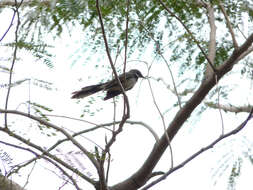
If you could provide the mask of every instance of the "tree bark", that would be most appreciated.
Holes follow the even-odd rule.
[[[0,175],[0,190],[26,190],[19,185],[6,177],[2,175]]]

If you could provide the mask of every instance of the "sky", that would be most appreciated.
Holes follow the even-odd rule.
[[[27,107],[21,103],[29,100],[54,108],[53,115],[62,115],[77,118],[81,115],[82,111],[92,98],[84,99],[79,102],[70,98],[72,92],[84,86],[96,83],[102,79],[108,77],[110,73],[105,73],[102,64],[109,64],[105,55],[97,54],[88,59],[90,52],[82,52],[83,40],[79,38],[83,34],[78,28],[73,30],[71,37],[66,33],[54,41],[55,48],[51,51],[55,54],[53,70],[33,58],[29,53],[22,51],[17,53],[20,59],[15,65],[13,82],[26,78],[39,79],[53,82],[51,91],[35,86],[31,80],[30,88],[28,81],[12,89],[11,92],[9,108],[27,112]],[[252,135],[252,121],[247,126],[238,134],[220,143],[211,150],[204,153],[151,189],[157,190],[168,189],[200,189],[213,190],[226,189],[228,182],[229,171],[219,177],[220,172],[215,172],[225,156],[232,159],[237,159],[244,147],[243,138]],[[112,157],[110,179],[110,185],[120,182],[135,172],[142,164],[154,145],[154,138],[145,127],[134,125],[126,125],[122,133],[118,136],[117,141],[113,146],[111,151]],[[200,117],[193,113],[194,117],[185,123],[172,142],[174,164],[178,164],[203,147],[207,145],[220,135],[221,127],[221,121],[217,110],[208,110]],[[147,80],[142,80],[128,93],[131,106],[131,121],[145,121],[160,137],[163,133],[163,127],[157,111],[154,107]],[[12,178],[21,185],[25,184],[30,171],[32,171],[26,190],[58,189],[62,181],[54,174],[55,168],[41,160],[34,168],[31,166]],[[39,143],[43,142],[43,146],[47,147],[53,144],[60,136],[47,138],[52,131],[44,132],[32,125],[27,125],[27,120],[20,117],[10,117],[10,121],[16,121],[15,129],[25,136],[29,135],[32,141]],[[110,100],[105,102],[101,99],[102,94],[92,96],[97,100],[91,105],[90,110],[103,109],[91,117],[87,112],[82,119],[99,124],[112,121],[113,117],[113,104]],[[165,89],[160,83],[152,82],[157,102],[162,112],[176,102],[176,97]],[[90,150],[95,150],[93,141],[102,146],[107,133],[103,129],[85,135],[77,139]],[[92,126],[86,123],[55,117],[50,117],[54,123],[69,131],[78,131]],[[253,185],[251,178],[253,172],[251,164],[245,160],[242,169],[242,174],[238,183],[238,189],[250,190]],[[226,132],[236,127],[246,118],[247,114],[227,114],[223,113]],[[18,151],[6,146],[0,145],[13,159],[13,164],[19,164],[31,157],[22,151]],[[232,94],[233,100],[240,103],[248,97],[246,93],[241,94],[242,88],[247,88],[251,85],[245,82],[244,78],[236,77],[236,83],[241,87]],[[170,167],[170,154],[167,150],[155,170],[167,171]],[[82,162],[82,171],[88,175],[96,176],[95,171],[86,158],[78,157]],[[168,74],[165,66],[161,64],[155,64],[150,75],[157,75],[165,78]],[[67,142],[64,146],[59,147],[58,154],[65,153],[60,156],[64,159],[74,158],[68,155],[69,151],[77,151]],[[2,17],[6,18],[0,29],[0,35],[5,31],[12,16],[10,11],[0,15]],[[136,68],[141,70],[145,76],[147,71],[146,65],[134,62],[130,65],[128,69]],[[165,120],[167,126],[176,114],[177,109],[168,110]],[[13,38],[13,26],[2,43],[6,43]],[[121,97],[117,106],[117,118],[121,118]],[[1,133],[0,137],[14,143],[16,141]],[[221,84],[230,84],[231,78],[227,77]],[[140,58],[149,62],[148,52]],[[7,82],[7,74],[1,74],[1,80]],[[93,189],[93,187],[83,183],[83,189]],[[64,186],[62,190],[72,190],[71,186]],[[0,102],[1,108],[5,105],[2,96]],[[1,54],[8,53],[5,49],[1,48]],[[95,70],[93,65],[99,63],[99,68]],[[236,139],[243,142],[235,143]],[[246,102],[253,102],[249,98]],[[9,167],[2,163],[2,167]],[[1,116],[1,125],[4,123]],[[192,73],[184,73],[190,76]],[[11,63],[6,60],[6,64]],[[176,73],[176,68],[172,71]],[[222,164],[226,166],[226,161]]]

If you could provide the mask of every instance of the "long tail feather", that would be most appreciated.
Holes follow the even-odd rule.
[[[70,98],[74,99],[77,99],[86,97],[91,95],[102,90],[103,90],[103,84],[99,84],[97,85],[93,85],[85,87],[78,91],[76,91],[72,93],[74,95]]]

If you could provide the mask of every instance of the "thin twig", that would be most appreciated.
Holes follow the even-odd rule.
[[[113,71],[113,73],[121,89],[123,95],[126,96],[125,91],[122,85],[120,80],[119,79],[117,72],[114,66],[110,52],[110,47],[109,49],[107,38],[105,32],[102,16],[99,4],[99,0],[96,0],[96,6],[98,14],[101,27],[103,39],[104,39],[104,42],[106,50],[107,56],[109,60],[109,62]]]
[[[97,126],[97,124],[89,121],[77,118],[66,116],[62,115],[48,114],[43,114],[46,116],[53,117],[57,117],[69,119],[77,121],[85,122],[86,123]]]
[[[81,134],[79,134],[79,136],[80,136],[86,140],[92,143],[96,146],[100,148],[102,150],[104,149],[94,141],[89,138],[84,136]],[[74,133],[72,136],[73,137],[75,136],[73,135],[78,136],[76,135],[75,135],[74,131],[68,128],[64,127],[61,127],[67,131],[72,132],[70,133]],[[85,130],[86,132],[87,134],[87,130]],[[67,141],[69,140],[67,139],[66,139]],[[90,131],[89,129],[88,131]]]
[[[35,161],[32,167],[30,172],[29,173],[27,177],[26,182],[23,187],[25,189],[26,186],[28,185],[30,177],[35,167],[36,163],[36,161]]]
[[[180,97],[177,90],[175,80],[171,69],[169,64],[162,54],[159,54],[163,59],[166,64],[170,74],[172,81],[174,89],[174,91],[176,95],[178,100],[178,104],[180,109],[182,108],[182,106],[181,102]]]
[[[44,159],[55,166],[57,168],[62,172],[62,174],[68,177],[72,183],[71,185],[74,185],[77,190],[82,190],[77,184],[76,180],[70,175],[60,166],[55,162],[53,160],[49,159],[46,157],[44,158],[43,156],[43,160]],[[68,184],[69,182],[69,181],[63,178],[56,173],[56,171],[45,167],[43,167],[47,170],[51,172],[58,177],[63,180],[67,182]]]
[[[108,126],[114,126],[116,124],[120,124],[121,121],[113,121],[115,122],[106,123],[97,125],[94,127],[77,132],[72,135],[73,138],[88,132],[90,132],[100,128],[104,128],[111,131],[111,132],[113,131],[105,127]],[[159,138],[155,131],[147,124],[143,122],[139,121],[131,121],[130,120],[126,121],[127,124],[136,125],[140,125],[146,128],[153,136],[156,142],[158,142]],[[64,142],[69,141],[69,140],[70,139],[66,138],[58,141],[53,145],[49,148],[47,150],[48,152],[54,149],[59,145]],[[86,121],[85,121],[83,122],[88,122]],[[82,119],[81,121],[83,121]]]
[[[114,124],[116,120],[116,108],[117,106],[115,97],[113,97],[113,122]],[[118,47],[116,56],[114,61],[114,65],[116,65],[119,54],[120,54],[119,47]],[[115,123],[113,126],[112,132],[113,131],[114,133],[116,126],[115,128]]]
[[[77,184],[73,178],[65,171],[64,171],[62,167],[58,165],[58,164],[47,157],[46,157],[42,155],[40,155],[34,151],[28,148],[23,147],[18,145],[13,144],[2,141],[0,141],[0,143],[5,145],[13,147],[19,149],[27,151],[33,154],[34,154],[36,159],[35,159],[31,162],[29,162],[29,164],[32,163],[32,162],[37,160],[38,158],[42,158],[46,160],[56,166],[60,171],[70,179],[75,187],[79,190],[81,190],[81,188],[79,188]],[[9,176],[14,173],[16,172],[14,172],[12,172],[7,175]],[[14,170],[17,172],[19,170]],[[28,164],[24,165],[27,166]],[[19,169],[21,168],[20,166]]]
[[[115,141],[116,140],[116,136],[121,132],[124,124],[129,117],[130,115],[130,108],[128,98],[122,85],[120,81],[115,68],[113,64],[112,58],[111,57],[109,48],[105,32],[102,16],[101,11],[99,5],[99,0],[96,0],[96,6],[99,17],[99,19],[101,27],[103,37],[106,50],[108,59],[109,59],[110,64],[114,74],[115,78],[117,81],[119,85],[121,90],[124,97],[124,109],[126,104],[127,111],[125,112],[127,113],[123,112],[123,114],[122,119],[120,124],[118,130],[114,132],[109,142],[106,144],[105,151],[108,151],[111,146]]]
[[[26,113],[14,110],[4,110],[0,109],[0,113],[6,113],[20,115],[31,119],[37,121],[42,124],[46,126],[50,127],[56,130],[61,132],[63,134],[75,145],[87,156],[96,168],[97,170],[98,168],[98,164],[94,157],[92,156],[88,150],[87,150],[68,133],[60,127],[57,126],[51,123],[41,119],[32,115],[30,115]]]
[[[182,107],[181,102],[176,86],[173,74],[168,62],[167,61],[163,55],[161,49],[163,48],[157,47],[157,54],[163,58],[164,62],[165,62],[170,74],[172,81],[175,93],[177,97],[180,110]],[[151,38],[154,42],[154,43],[158,43],[157,42],[151,34],[150,36]],[[148,31],[145,26],[144,26],[142,22],[140,22],[140,23],[144,29],[145,30],[148,32]],[[149,71],[151,68],[150,66]]]
[[[192,33],[179,17],[176,15],[166,6],[162,0],[158,0],[160,3],[169,14],[177,19],[185,29],[191,37],[192,39],[196,44],[204,56],[208,63],[212,69],[214,73],[216,73],[216,69],[213,64],[212,62],[207,55],[203,49],[200,45],[200,44],[197,39],[196,39]]]
[[[0,128],[0,131],[4,132],[11,136],[17,140],[41,152],[43,154],[38,156],[42,156],[45,155],[47,156],[56,162],[60,164],[74,173],[81,177],[81,178],[94,185],[96,182],[92,179],[88,177],[81,172],[76,168],[74,168],[70,165],[62,160],[56,156],[51,154],[47,151],[45,150],[41,147],[33,143],[28,139],[26,139],[9,130],[8,128]],[[27,149],[28,151],[31,149]]]
[[[129,12],[130,0],[127,0],[126,11],[126,21],[125,38],[125,47],[124,62],[124,66],[123,71],[125,80],[126,80],[126,76],[125,74],[126,70],[127,56],[128,39],[128,32],[129,16]],[[122,122],[124,119],[128,119],[130,116],[130,108],[129,104],[128,99],[125,95],[124,98],[124,104],[123,113]],[[123,123],[122,126],[123,128]]]
[[[226,23],[232,38],[233,44],[235,49],[239,49],[237,48],[239,47],[237,42],[235,36],[232,26],[226,11],[223,5],[220,0],[218,0],[218,4],[226,20]]]
[[[160,77],[159,78],[151,77],[150,78],[152,79],[158,82],[159,82],[161,81],[166,88],[171,92],[176,95],[176,93],[174,89],[170,87],[170,85],[166,83],[164,79]],[[195,88],[189,88],[187,89],[187,88],[185,89],[181,92],[177,92],[179,96],[185,96],[189,94],[189,93],[193,93],[195,90]]]
[[[129,20],[129,14],[130,0],[127,0],[126,11],[126,22],[125,37],[125,47],[124,62],[124,67],[123,72],[124,74],[126,70],[127,56],[128,40],[128,36]]]
[[[218,81],[217,76],[216,74],[215,77],[217,89],[218,99],[217,97],[218,104],[218,108],[220,116],[222,129],[222,133],[220,134],[224,135],[224,122],[221,110],[220,103],[220,89],[218,85]]]
[[[151,85],[150,81],[148,78],[148,82],[150,89],[151,93],[154,104],[162,120],[163,125],[164,129],[164,132],[166,136],[169,146],[171,158],[171,168],[173,168],[173,153],[171,145],[171,143],[170,139],[166,130],[166,126],[163,114],[162,113],[160,110],[155,98],[154,95]]]
[[[13,9],[14,13],[13,11],[13,15],[9,26],[3,35],[0,40],[0,43],[2,41],[9,31],[13,24],[16,13],[16,11],[17,10]]]
[[[239,31],[245,40],[247,39],[246,35],[244,34],[238,25],[236,26]]]
[[[15,33],[15,44],[13,56],[11,67],[9,71],[10,74],[9,75],[8,89],[7,92],[5,104],[5,110],[7,110],[8,106],[8,104],[10,93],[11,86],[13,73],[14,65],[16,61],[17,56],[18,42],[18,32],[20,24],[20,19],[19,10],[18,10],[21,5],[23,2],[23,0],[21,1],[19,5],[18,4],[17,0],[15,0],[15,6],[14,11],[17,15],[17,23]],[[8,126],[7,115],[5,112],[4,117],[5,125],[6,129]]]

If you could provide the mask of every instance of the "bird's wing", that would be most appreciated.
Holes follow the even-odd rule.
[[[108,89],[112,90],[116,89],[114,90],[120,90],[120,87],[118,83],[117,79],[114,78],[113,80],[109,81],[105,84],[105,86],[104,90],[108,90]],[[127,72],[127,73],[119,75],[119,78],[124,88],[126,88],[128,86],[126,82],[127,81],[131,78],[132,78],[131,74]]]

